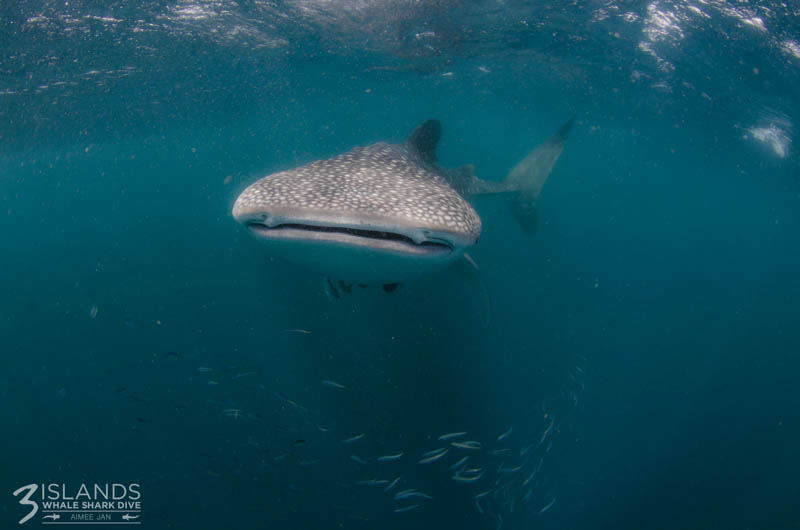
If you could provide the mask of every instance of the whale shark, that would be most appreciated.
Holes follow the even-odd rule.
[[[513,217],[526,233],[533,234],[538,224],[536,202],[542,188],[562,151],[573,124],[573,118],[515,165],[503,179],[496,181],[478,179],[471,164],[449,169],[437,165],[436,148],[442,133],[441,121],[431,119],[422,123],[400,144],[380,142],[354,148],[342,154],[265,176],[246,188],[234,202],[233,217],[277,255],[294,264],[336,279],[355,283],[392,285],[446,268],[462,258],[467,250],[478,242],[482,227],[481,219],[469,202],[481,194],[506,196]]]

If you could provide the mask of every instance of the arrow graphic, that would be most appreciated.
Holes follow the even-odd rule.
[[[48,519],[57,520],[61,517],[60,516],[59,514],[52,513],[54,514],[45,515],[41,518],[44,519]]]
[[[122,519],[127,521],[128,520],[136,519],[140,516],[138,515],[123,514]]]

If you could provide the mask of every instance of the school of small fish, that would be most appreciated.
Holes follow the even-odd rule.
[[[295,400],[275,390],[272,394],[282,407],[300,415],[344,451],[343,455],[363,478],[354,481],[354,486],[372,489],[381,494],[392,513],[399,514],[422,511],[443,496],[440,491],[427,489],[426,485],[448,482],[452,485],[444,496],[462,495],[478,515],[496,520],[498,530],[503,524],[503,517],[518,511],[542,515],[552,509],[557,500],[553,487],[543,471],[554,441],[562,431],[562,425],[544,401],[534,406],[527,425],[508,425],[489,436],[468,429],[415,435],[416,443],[399,444],[377,450],[378,442],[368,426],[364,426],[364,432],[339,432],[324,421],[311,422],[311,412]],[[210,386],[257,380],[259,371],[228,366],[198,365],[193,372]],[[562,401],[574,409],[578,404],[578,394],[583,388],[584,369],[579,364],[567,373],[568,380],[561,390]],[[308,446],[307,438],[296,438],[292,444],[293,450],[282,449],[270,459],[275,463],[293,461],[302,468],[319,463],[319,458],[300,458],[293,451]],[[262,418],[259,414],[244,411],[229,400],[222,401],[209,398],[207,402],[225,417],[235,421]],[[331,379],[323,379],[321,385],[340,395],[357,390],[358,384],[348,380],[346,385]],[[133,430],[144,428],[154,420],[138,415]],[[150,401],[131,392],[127,399],[144,405]],[[182,356],[174,352],[168,352],[161,357],[180,361]],[[259,441],[248,439],[247,446],[261,448]],[[129,392],[127,387],[118,387],[113,392],[120,394]],[[219,477],[218,470],[208,469],[208,476]],[[419,451],[420,439],[427,440],[425,450]],[[441,481],[428,481],[432,474],[439,474]],[[295,333],[301,330],[286,330]],[[258,388],[265,390],[263,383]]]

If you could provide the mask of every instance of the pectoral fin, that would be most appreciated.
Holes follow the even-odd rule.
[[[520,193],[515,195],[509,202],[509,207],[513,217],[521,227],[525,233],[531,235],[535,234],[538,229],[539,223],[539,215],[535,204],[535,200],[525,194]]]
[[[454,265],[453,269],[456,273],[465,283],[470,291],[476,294],[480,303],[480,308],[481,320],[483,327],[488,327],[491,323],[493,312],[493,302],[489,291],[481,275],[480,269],[472,257],[466,252],[463,257]]]

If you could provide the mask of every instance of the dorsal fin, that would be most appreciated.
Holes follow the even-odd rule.
[[[436,162],[436,147],[441,136],[442,127],[440,121],[436,119],[429,119],[424,122],[415,129],[409,136],[407,140],[407,144],[416,151],[423,161],[432,164]]]

